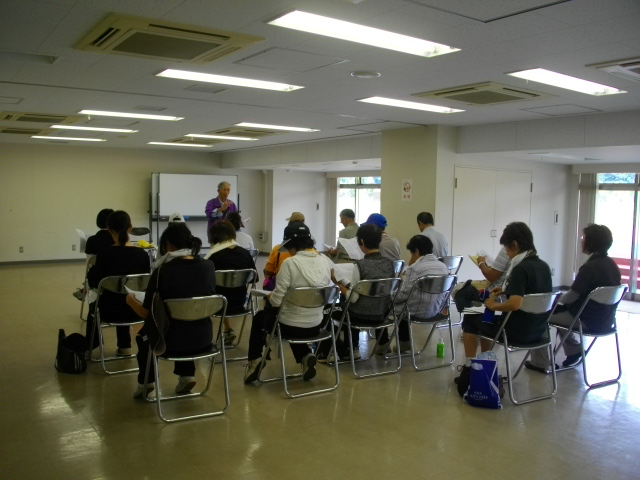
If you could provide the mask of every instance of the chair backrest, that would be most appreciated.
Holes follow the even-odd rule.
[[[405,264],[405,260],[395,260],[394,262],[393,260],[394,268],[394,274],[396,277],[400,276],[400,275],[404,269]]]
[[[98,286],[98,296],[102,290],[106,290],[115,293],[125,294],[128,293],[125,286],[131,290],[136,291],[146,291],[151,274],[130,274],[132,275],[114,276],[106,277],[101,280]]]
[[[445,264],[450,274],[457,275],[463,260],[463,256],[444,256],[438,258],[439,261]]]
[[[607,305],[615,305],[621,301],[628,288],[627,284],[615,286],[599,287],[593,290],[589,295],[587,300],[592,300],[600,304]]]
[[[339,297],[340,292],[338,287],[334,285],[330,286],[320,287],[297,287],[288,291],[283,300],[283,304],[286,302],[300,307],[309,308],[316,308],[335,303],[335,302]]]
[[[250,248],[249,251],[254,261],[254,263],[257,259],[259,255],[259,250],[255,248]]]
[[[457,278],[456,275],[449,274],[451,275],[426,275],[417,279],[412,289],[420,290],[426,293],[435,294],[442,294],[450,291],[455,286]]]
[[[218,270],[215,272],[216,278],[216,285],[220,287],[233,288],[244,286],[254,283],[257,277],[257,273],[255,269],[243,269],[239,270]]]
[[[384,297],[389,296],[394,297],[401,283],[401,278],[385,278],[387,279],[382,279],[360,280],[353,289],[352,292],[369,297]]]
[[[218,314],[222,310],[223,316],[226,310],[227,302],[225,297],[221,295],[213,295],[209,296],[174,299],[169,299],[164,301],[166,307],[169,315],[172,319],[184,321],[192,321],[201,319]]]
[[[530,294],[524,295],[522,304],[519,310],[533,314],[551,313],[555,306],[561,295],[561,292],[554,292],[552,293],[548,293]]]

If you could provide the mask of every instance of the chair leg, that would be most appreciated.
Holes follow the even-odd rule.
[[[586,351],[585,351],[583,342],[582,341],[582,329],[580,325],[580,333],[582,356],[583,377],[585,383],[589,389],[593,388],[597,388],[615,383],[617,383],[620,379],[622,374],[621,359],[620,355],[618,334],[616,331],[614,334],[615,338],[617,358],[618,368],[618,372],[617,377],[592,384],[588,382],[587,369],[586,358],[588,353],[594,344],[598,337],[595,338]]]
[[[433,324],[427,339],[422,349],[415,353],[412,326],[411,322],[409,323],[410,343],[410,347],[411,351],[410,354],[413,367],[416,371],[422,371],[445,367],[452,365],[455,361],[455,347],[454,345],[452,325],[450,317],[449,317],[447,326],[449,331],[449,335],[451,352],[451,362],[427,367],[417,367],[416,356],[421,354],[426,348],[433,334],[437,327],[436,323]]]
[[[557,393],[557,379],[555,369],[555,362],[553,354],[553,347],[550,342],[546,347],[550,356],[553,387],[551,394],[529,398],[524,400],[516,400],[513,384],[518,372],[519,372],[527,358],[530,351],[527,352],[527,354],[521,363],[515,375],[512,375],[511,370],[511,365],[509,351],[507,344],[506,334],[504,334],[505,340],[503,347],[504,347],[505,357],[505,362],[507,373],[507,377],[509,396],[511,402],[515,405],[521,405],[541,400],[552,398]]]
[[[351,361],[352,371],[356,379],[360,379],[396,373],[400,371],[402,364],[401,355],[397,355],[398,365],[396,369],[382,371],[369,374],[359,374],[356,369],[356,362],[351,351]],[[398,324],[396,319],[391,336],[395,337],[397,346],[399,346],[399,331]],[[382,333],[382,328],[375,329],[380,331],[376,338],[376,342],[373,348],[373,352],[378,347]],[[347,324],[347,329],[349,333],[349,341],[351,345],[351,326],[349,322]],[[385,360],[395,358],[392,356],[388,357],[384,355]],[[372,354],[367,357],[368,360],[374,355]]]

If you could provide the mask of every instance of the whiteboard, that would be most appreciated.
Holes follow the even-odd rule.
[[[230,199],[239,206],[238,193],[238,180],[236,175],[212,175],[152,173],[152,216],[166,217],[177,211],[186,217],[204,217],[206,203],[217,196],[217,187],[220,182],[225,181],[231,185]]]

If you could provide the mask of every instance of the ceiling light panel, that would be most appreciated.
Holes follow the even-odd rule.
[[[187,147],[193,147],[204,148],[211,147],[211,145],[204,144],[190,143],[181,143],[161,142],[147,142],[147,144],[152,145],[170,146]]]
[[[32,136],[31,138],[39,139],[54,140],[80,141],[97,142],[102,142],[106,141],[105,139],[87,138],[64,137],[52,136]]]
[[[140,114],[136,113],[116,112],[110,111],[88,110],[82,110],[78,113],[87,115],[104,116],[116,117],[131,118],[144,119],[151,120],[174,121],[184,120],[184,117],[165,116],[161,115]]]
[[[425,57],[429,57],[451,53],[459,51],[459,49],[417,38],[336,19],[301,11],[294,11],[269,22],[269,24],[292,29],[331,37],[354,42],[411,54]]]
[[[589,81],[540,68],[537,68],[516,72],[506,74],[508,75],[553,86],[591,95],[598,96],[609,95],[614,94],[627,93],[626,91]]]
[[[203,82],[252,88],[263,89],[285,92],[289,92],[304,88],[303,86],[292,85],[281,83],[259,80],[211,74],[181,70],[171,69],[167,69],[156,75],[161,77]]]
[[[358,101],[368,103],[389,106],[411,109],[440,113],[450,113],[463,112],[466,110],[455,109],[439,106],[415,102],[406,101],[382,97],[370,97],[358,100]]]
[[[294,127],[274,125],[263,124],[255,123],[244,122],[236,124],[234,126],[255,128],[260,128],[274,130],[280,130],[296,132],[316,132],[321,130],[301,127]]]
[[[217,139],[227,140],[250,141],[255,141],[259,139],[255,138],[245,137],[231,136],[215,135],[199,134],[188,134],[184,137],[202,138]]]
[[[88,127],[75,126],[59,125],[53,125],[49,128],[58,129],[65,129],[74,130],[91,131],[108,132],[117,133],[137,133],[139,130],[124,129],[110,128]]]

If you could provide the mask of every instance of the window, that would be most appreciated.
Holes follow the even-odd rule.
[[[364,223],[370,214],[380,212],[380,201],[381,177],[340,177],[338,182],[339,184],[337,206],[337,214],[344,209],[352,209],[356,215],[356,222],[359,224]],[[338,218],[337,228],[336,232],[340,231],[343,227]]]

